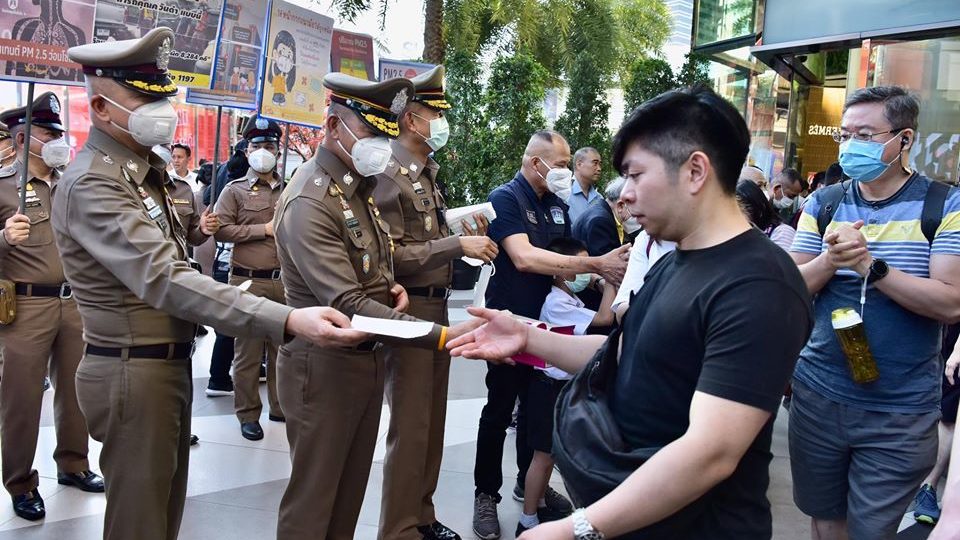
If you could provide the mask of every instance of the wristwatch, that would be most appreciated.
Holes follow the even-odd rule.
[[[572,515],[574,530],[574,535],[577,540],[604,540],[605,536],[599,531],[595,529],[587,519],[583,508],[578,508]]]
[[[874,258],[870,266],[867,281],[869,284],[882,279],[887,276],[889,272],[889,265],[882,259]]]

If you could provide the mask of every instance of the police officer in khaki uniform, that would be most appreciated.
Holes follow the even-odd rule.
[[[0,168],[6,167],[13,163],[16,159],[16,151],[14,145],[14,141],[12,140],[8,126],[4,123],[0,121]]]
[[[92,126],[87,144],[63,174],[54,197],[53,227],[67,277],[72,286],[84,326],[85,353],[77,373],[77,394],[92,437],[103,443],[100,462],[106,480],[107,502],[104,537],[111,540],[171,540],[177,537],[186,494],[192,395],[190,356],[197,323],[207,323],[227,334],[267,336],[282,342],[286,333],[324,346],[357,344],[370,336],[350,329],[348,318],[329,308],[295,310],[217,282],[191,268],[186,257],[186,241],[171,201],[163,193],[167,177],[163,162],[150,151],[154,145],[171,143],[178,116],[167,98],[178,91],[166,72],[174,33],[163,27],[152,30],[141,39],[84,45],[68,49],[69,59],[82,65],[87,80]]]
[[[225,186],[216,203],[216,209],[222,226],[215,237],[218,242],[233,242],[230,283],[236,286],[250,279],[249,293],[282,303],[285,299],[272,223],[276,205],[283,187],[282,180],[276,171],[276,167],[282,130],[277,122],[255,116],[248,117],[241,134],[248,143],[246,151],[250,167],[244,177],[232,181]],[[277,396],[276,381],[276,361],[278,342],[260,337],[237,335],[234,341],[233,375],[235,411],[241,426],[241,435],[250,440],[261,440],[264,435],[259,420],[262,410],[259,388],[260,365],[266,351],[267,358],[266,373],[270,420],[282,422],[284,418]]]
[[[16,314],[12,324],[0,325],[0,352],[5,360],[0,386],[0,443],[3,483],[12,497],[15,513],[24,519],[37,520],[45,516],[44,502],[38,491],[38,474],[33,465],[39,432],[44,378],[49,370],[54,387],[54,416],[57,440],[54,458],[57,464],[59,483],[92,492],[104,492],[103,479],[88,469],[88,433],[76,396],[75,375],[83,353],[82,324],[54,242],[50,220],[52,211],[51,200],[60,176],[59,169],[67,164],[70,153],[60,116],[60,102],[55,94],[47,91],[34,100],[30,140],[26,139],[26,108],[11,109],[0,114],[0,121],[11,127],[13,137],[21,151],[26,146],[29,150],[25,208],[20,208],[20,188],[22,164],[19,160],[0,171],[0,220],[5,224],[0,239],[0,277],[15,282]]]
[[[497,253],[496,243],[486,236],[485,221],[481,214],[476,218],[480,226],[475,236],[451,237],[444,218],[445,204],[436,180],[439,166],[429,155],[446,144],[449,131],[444,112],[450,108],[444,94],[444,66],[438,66],[412,80],[416,93],[399,118],[400,135],[392,144],[393,157],[384,173],[379,175],[374,197],[390,230],[396,247],[394,258],[396,279],[409,294],[408,314],[442,324],[448,324],[447,299],[452,278],[452,260],[465,255],[489,262]],[[450,357],[446,350],[431,350],[391,345],[386,351],[386,395],[391,410],[384,475],[379,538],[394,540],[401,539],[455,540],[461,537],[436,519],[432,497],[437,485],[443,449]]]
[[[166,191],[174,206],[177,216],[185,230],[188,249],[192,253],[192,248],[203,244],[211,238],[219,229],[219,223],[218,216],[207,208],[202,208],[201,197],[197,197],[190,182],[168,173],[168,181],[165,187]],[[152,150],[169,165],[171,150],[167,145],[156,145]]]
[[[332,91],[323,144],[312,159],[299,168],[280,200],[274,222],[288,305],[296,307],[329,305],[349,316],[357,314],[377,318],[420,321],[402,312],[408,303],[406,292],[394,282],[389,227],[381,218],[372,196],[377,174],[382,173],[390,159],[389,139],[400,133],[396,121],[414,93],[411,81],[399,78],[375,84],[336,72],[324,77],[324,85]],[[292,474],[280,506],[278,539],[352,539],[367,483],[376,441],[383,398],[384,354],[379,342],[369,341],[353,348],[321,348],[297,339],[281,346],[278,367],[280,401],[287,418],[287,433],[291,449]],[[450,328],[433,324],[427,334],[406,342],[413,346],[442,350],[446,341],[476,325],[473,321]]]

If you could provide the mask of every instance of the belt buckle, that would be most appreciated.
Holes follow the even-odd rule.
[[[273,280],[280,280],[281,273],[281,269],[275,269],[272,271],[271,278]]]
[[[69,299],[73,297],[72,288],[69,283],[63,283],[60,287],[59,298],[63,300]]]

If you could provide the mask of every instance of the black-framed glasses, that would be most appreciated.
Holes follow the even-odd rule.
[[[832,135],[833,140],[838,143],[848,142],[852,138],[862,142],[867,142],[872,141],[874,137],[881,135],[893,133],[897,133],[908,128],[896,128],[887,131],[872,133],[866,132],[852,133],[840,131],[836,132]]]

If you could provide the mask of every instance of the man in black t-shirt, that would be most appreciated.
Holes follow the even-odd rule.
[[[618,372],[609,397],[610,416],[629,449],[651,448],[654,454],[613,490],[569,518],[530,529],[520,539],[601,538],[768,540],[772,535],[772,520],[767,496],[772,425],[781,395],[812,326],[811,300],[794,262],[747,221],[738,207],[734,189],[749,146],[749,133],[743,119],[731,105],[706,87],[664,93],[635,110],[615,137],[613,164],[627,180],[622,196],[631,212],[652,236],[679,243],[676,251],[663,257],[650,272],[623,319],[622,338],[606,345],[620,348]],[[532,328],[503,313],[471,308],[471,313],[488,319],[488,324],[450,343],[453,355],[494,360],[526,350],[571,373],[582,369],[607,338],[600,336],[565,336]],[[574,492],[595,491],[596,486],[570,486]],[[577,447],[592,447],[588,440]]]

